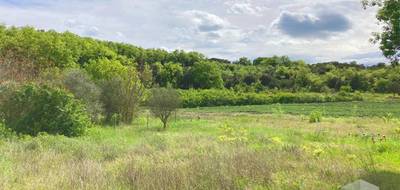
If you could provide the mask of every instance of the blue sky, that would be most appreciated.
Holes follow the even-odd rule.
[[[23,26],[28,25],[43,29],[54,29],[58,31],[70,31],[83,36],[88,36],[101,39],[125,42],[148,48],[163,48],[168,50],[179,49],[200,51],[210,57],[218,57],[234,60],[241,56],[253,58],[260,56],[287,55],[295,59],[303,59],[311,63],[334,60],[343,61],[357,61],[366,65],[386,60],[380,54],[378,46],[369,42],[372,32],[379,31],[375,17],[376,9],[363,10],[359,0],[183,0],[0,0],[0,24]]]

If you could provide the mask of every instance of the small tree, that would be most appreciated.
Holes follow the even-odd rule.
[[[116,125],[122,123],[127,124],[131,124],[136,114],[138,113],[140,104],[143,100],[144,94],[146,90],[146,85],[150,86],[151,79],[149,78],[147,68],[144,69],[143,73],[139,73],[134,65],[136,64],[132,62],[127,63],[128,66],[124,65],[120,60],[103,58],[101,59],[89,61],[85,68],[102,90],[101,98],[100,99],[103,105],[105,117],[105,122],[111,124]]]
[[[90,80],[89,76],[83,70],[77,69],[71,69],[64,72],[63,81],[63,86],[70,92],[74,95],[74,97],[82,101],[85,105],[86,110],[90,115],[93,122],[99,123],[101,119],[101,115],[103,112],[103,105],[101,101],[101,97],[102,91],[94,82]]]
[[[121,122],[126,124],[130,124],[133,120],[135,115],[138,113],[140,104],[142,102],[146,88],[142,83],[137,73],[136,69],[132,67],[128,67],[126,72],[119,76],[116,76],[113,78],[102,81],[103,94],[101,98],[104,105],[106,120],[106,122],[115,124]]]
[[[152,89],[152,93],[148,103],[151,113],[156,117],[160,119],[163,124],[163,128],[166,129],[170,116],[180,107],[181,103],[180,97],[176,90],[172,89],[162,88]]]

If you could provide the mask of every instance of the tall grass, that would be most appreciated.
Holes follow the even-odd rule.
[[[397,167],[395,155],[399,153],[400,141],[393,132],[392,123],[385,123],[381,118],[371,119],[359,119],[359,123],[365,126],[362,132],[386,134],[388,141],[374,144],[360,135],[361,131],[345,119],[325,119],[317,126],[296,116],[290,116],[234,114],[223,114],[201,115],[189,113],[177,119],[168,131],[158,131],[160,124],[158,120],[152,119],[147,128],[144,119],[138,120],[135,125],[115,128],[91,128],[86,136],[77,138],[43,135],[36,137],[13,138],[0,140],[0,189],[179,189],[335,189],[354,180],[362,178],[388,189],[395,189],[396,179],[400,172],[392,169]],[[379,132],[375,126],[380,126]]]

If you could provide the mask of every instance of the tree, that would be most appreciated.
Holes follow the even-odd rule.
[[[242,57],[237,61],[235,62],[236,64],[243,65],[252,65],[252,61],[246,57]]]
[[[166,129],[170,116],[181,106],[181,102],[180,97],[176,90],[167,88],[156,88],[158,89],[153,89],[152,92],[151,96],[148,102],[148,105],[152,114],[156,117],[160,119],[163,124],[163,128]]]
[[[85,105],[86,110],[90,115],[93,122],[99,123],[101,119],[101,116],[103,112],[103,107],[102,103],[100,99],[101,95],[101,90],[94,82],[90,80],[90,78],[84,70],[76,69],[72,69],[64,71],[62,82],[64,87],[70,92],[74,95],[74,97],[82,101]]]
[[[385,57],[391,59],[393,64],[398,64],[400,57],[400,0],[363,0],[363,4],[365,7],[370,6],[378,6],[379,10],[376,17],[382,26],[382,33],[374,33],[374,37],[373,42],[380,42],[380,47]]]
[[[183,67],[179,64],[178,64],[170,62],[166,64],[165,64],[163,69],[161,73],[160,74],[161,81],[160,86],[165,87],[169,86],[170,85],[175,88],[179,88],[178,87],[183,77],[183,73],[184,73]]]
[[[88,64],[85,67],[86,71],[91,75],[94,80],[96,80],[111,79],[122,75],[127,72],[127,67],[121,64],[121,62],[117,60],[110,60],[106,58],[100,58],[102,59],[94,60],[90,60]]]
[[[289,65],[291,62],[289,58],[290,57],[284,56],[275,56],[271,57],[262,57],[256,58],[253,62],[254,65],[263,65],[265,66],[270,65],[274,67],[275,67],[279,65]]]
[[[145,91],[145,87],[142,83],[135,68],[133,67],[127,67],[126,72],[123,72],[121,75],[100,81],[103,93],[101,98],[104,105],[105,114],[105,118],[107,123],[119,124],[121,122],[129,124],[133,121],[134,116],[138,113],[140,104],[143,100],[144,95]]]
[[[215,62],[209,62],[203,61],[205,62],[198,62],[193,65],[187,72],[185,75],[184,80],[185,81],[184,86],[186,88],[191,88],[189,87],[205,89],[216,88],[223,88],[223,83],[221,70],[220,70]]]

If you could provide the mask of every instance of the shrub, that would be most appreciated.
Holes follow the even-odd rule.
[[[309,118],[309,122],[312,123],[317,123],[322,121],[322,113],[319,111],[314,111],[310,113]]]
[[[101,100],[101,90],[89,77],[86,73],[81,70],[77,69],[71,69],[73,70],[68,70],[64,73],[63,80],[63,84],[74,96],[76,98],[82,101],[85,105],[86,109],[90,115],[93,122],[99,123],[101,119],[101,116],[103,112],[103,106]]]
[[[2,102],[0,112],[4,120],[5,125],[12,130],[19,134],[26,134],[35,136],[42,132],[45,132],[51,134],[58,134],[68,136],[78,136],[83,134],[86,128],[91,124],[88,115],[85,111],[83,105],[70,94],[65,91],[60,89],[29,84],[21,87],[14,91],[9,98]]]
[[[1,83],[0,86],[0,104],[1,104],[7,100],[8,100],[8,98],[12,96],[12,94],[18,87],[19,86],[17,82],[7,81],[8,82]]]
[[[15,133],[10,129],[5,126],[3,122],[0,122],[0,139],[5,138],[9,138],[15,136]]]
[[[179,95],[174,89],[160,88],[152,90],[152,94],[148,102],[149,107],[152,114],[157,117],[162,121],[164,130],[167,126],[167,124],[172,113],[174,112],[180,107],[181,103]]]

